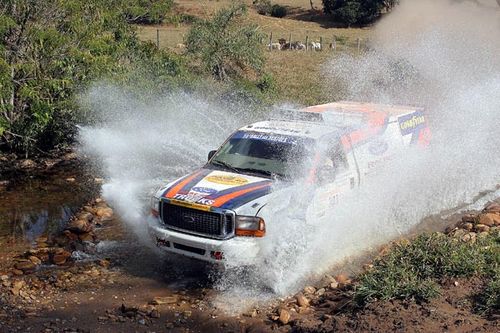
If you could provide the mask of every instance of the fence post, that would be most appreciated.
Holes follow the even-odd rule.
[[[272,51],[272,39],[273,35],[271,31],[269,41],[269,51]]]
[[[335,53],[336,49],[336,36],[333,36],[332,47],[332,48]]]
[[[292,37],[292,35],[290,32],[289,37],[289,50],[292,50],[292,39],[291,41]]]
[[[306,47],[305,49],[307,52],[308,48],[308,37],[306,34],[305,47]]]
[[[320,51],[324,50],[323,49],[323,40],[321,36],[320,38]]]
[[[360,54],[361,39],[358,37],[357,40],[357,46],[358,54]]]
[[[159,50],[160,46],[159,31],[159,29],[157,29],[156,40],[157,47]]]

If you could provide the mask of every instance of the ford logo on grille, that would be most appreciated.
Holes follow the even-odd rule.
[[[187,215],[184,215],[182,218],[185,223],[191,224],[195,222],[195,218],[191,216]]]

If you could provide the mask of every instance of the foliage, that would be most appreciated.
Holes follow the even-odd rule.
[[[76,93],[91,81],[103,78],[125,81],[135,79],[136,68],[153,68],[157,81],[166,80],[172,81],[172,76],[182,74],[180,61],[151,46],[138,41],[132,28],[126,21],[123,15],[124,6],[128,3],[120,0],[62,0],[48,1],[26,0],[5,0],[0,3],[0,96],[0,149],[27,153],[35,151],[48,150],[72,140],[76,130],[75,123],[81,119],[75,97]]]
[[[271,15],[271,12],[273,7],[271,1],[272,0],[253,0],[253,5],[257,12],[258,13],[261,15]]]
[[[421,235],[411,242],[401,242],[395,245],[389,254],[376,260],[373,269],[361,275],[359,285],[356,289],[355,298],[360,305],[377,299],[386,300],[397,298],[402,299],[414,298],[422,301],[426,301],[439,294],[438,281],[443,278],[452,277],[469,277],[474,275],[493,276],[500,262],[498,256],[500,248],[498,235],[488,237],[478,240],[475,244],[467,243],[439,233],[427,235]]]
[[[271,11],[271,15],[272,17],[281,18],[286,16],[287,14],[287,8],[281,5],[276,4],[272,6]]]
[[[479,303],[478,307],[479,312],[488,314],[500,311],[500,269],[497,269],[492,279],[486,286],[483,291],[479,296]]]
[[[261,42],[263,35],[259,30],[258,26],[251,24],[246,24],[241,20],[246,13],[246,7],[243,5],[233,5],[233,6],[219,10],[212,19],[207,20],[194,24],[188,34],[186,41],[187,52],[197,59],[201,60],[204,67],[207,70],[218,80],[222,81],[232,76],[235,77],[245,76],[245,71],[250,70],[259,72],[262,68],[264,61],[263,50],[261,46]]]
[[[144,24],[157,24],[162,23],[173,4],[173,0],[129,0],[125,2],[124,14],[126,18],[129,23]]]
[[[393,8],[398,2],[397,0],[367,0],[369,1],[361,0],[323,0],[323,8],[325,13],[331,15],[333,19],[348,26],[355,24],[363,25],[372,23],[379,18],[384,10],[387,11]]]

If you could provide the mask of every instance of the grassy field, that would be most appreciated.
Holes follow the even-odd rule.
[[[321,83],[325,81],[320,67],[339,52],[357,52],[358,38],[362,47],[366,44],[370,37],[372,30],[353,28],[349,29],[333,27],[330,21],[321,12],[321,1],[313,0],[316,10],[311,10],[309,0],[301,0],[291,1],[281,0],[272,2],[287,6],[289,14],[284,18],[276,18],[260,15],[253,9],[251,0],[245,0],[249,7],[247,21],[258,25],[268,38],[272,32],[273,42],[277,42],[280,37],[288,40],[305,42],[307,36],[309,41],[323,41],[324,48],[323,52],[305,51],[265,51],[267,60],[265,70],[273,75],[278,85],[279,99],[283,101],[310,105],[327,101],[331,97],[330,90]],[[141,39],[156,42],[158,33],[160,47],[179,53],[183,52],[182,45],[185,37],[190,28],[190,24],[174,24],[170,23],[157,26],[138,26],[138,34]],[[209,17],[220,8],[230,5],[233,1],[224,0],[214,1],[178,0],[174,9],[176,13],[202,18]],[[328,47],[335,37],[337,49],[333,51]],[[263,48],[270,41],[266,39],[263,43]]]

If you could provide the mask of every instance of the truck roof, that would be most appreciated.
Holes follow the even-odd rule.
[[[337,102],[313,106],[297,110],[281,110],[274,115],[276,119],[258,122],[239,128],[243,131],[249,131],[287,135],[292,135],[316,139],[328,134],[337,134],[342,135],[353,130],[369,126],[379,126],[386,121],[393,121],[402,116],[408,114],[423,110],[423,108],[410,106],[403,106],[344,101]]]

